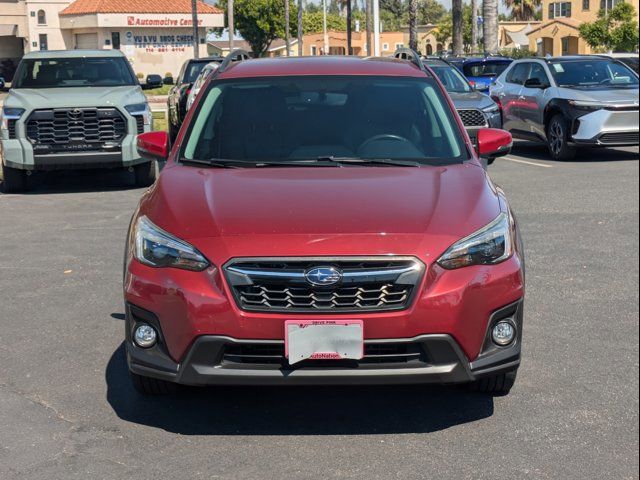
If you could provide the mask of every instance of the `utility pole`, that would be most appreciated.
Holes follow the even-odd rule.
[[[298,56],[303,56],[303,0],[298,0],[297,28],[297,44]]]
[[[286,56],[289,57],[291,52],[290,45],[290,7],[289,0],[284,0],[284,5],[285,27],[285,42]]]
[[[229,52],[234,51],[234,35],[235,37],[234,30],[234,0],[227,0],[227,8],[228,24],[229,46]]]
[[[198,26],[197,5],[197,0],[191,0],[192,13],[193,35],[193,40],[194,58],[199,58],[199,30]]]
[[[373,13],[374,49],[373,47],[374,56],[380,56],[380,15],[379,0],[372,0],[373,6]]]
[[[373,54],[372,47],[372,37],[371,33],[372,27],[371,23],[372,9],[372,0],[365,0],[365,13],[366,45],[366,51],[368,56],[371,56]]]
[[[346,0],[346,10],[347,32],[347,55],[352,55],[352,28],[351,24],[352,20],[352,9],[351,0]]]
[[[323,0],[323,53],[324,55],[328,55],[329,46],[329,42],[327,28],[327,7],[326,0]]]

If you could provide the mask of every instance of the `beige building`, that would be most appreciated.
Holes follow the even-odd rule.
[[[528,33],[529,43],[529,49],[541,56],[549,54],[553,56],[577,54],[592,54],[591,49],[579,35],[579,26],[583,23],[595,20],[600,9],[610,9],[616,4],[624,0],[574,0],[564,1],[542,0],[542,10],[543,16],[542,23]],[[639,0],[626,0],[632,4],[638,13]]]
[[[90,49],[120,49],[126,54],[136,73],[146,75],[152,73],[177,75],[182,63],[193,56],[193,30],[190,0],[0,0],[0,59],[19,59],[24,53],[37,50]],[[209,28],[223,26],[224,18],[221,10],[199,1],[198,6],[198,30],[200,39],[199,54],[206,55],[206,33]]]
[[[537,21],[503,21],[499,23],[499,32],[498,36],[499,40],[499,48],[502,49],[504,48],[511,49],[529,48],[529,41],[528,34],[543,22]]]
[[[437,26],[433,24],[427,24],[417,26],[418,34],[418,51],[425,55],[435,55],[443,51],[452,49],[451,39],[448,39],[444,42],[438,41],[436,37],[437,30]],[[408,27],[402,27],[403,39],[403,43],[408,46],[409,44],[409,31]]]

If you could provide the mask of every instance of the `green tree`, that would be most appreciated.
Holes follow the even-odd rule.
[[[538,12],[542,0],[503,0],[504,5],[510,9],[511,13],[511,20],[526,21],[534,20],[537,12]]]
[[[595,21],[581,24],[579,28],[580,35],[590,46],[596,50],[610,50],[622,52],[633,52],[638,47],[639,35],[635,8],[629,3],[617,3],[607,14],[604,10],[599,10],[598,17]]]
[[[316,11],[312,12],[303,12],[303,28],[304,34],[318,33],[323,31],[323,15],[322,11]],[[334,13],[327,13],[327,29],[329,30],[346,31],[346,19]]]
[[[476,50],[477,46],[472,45],[472,10],[470,5],[464,5],[462,15],[462,36],[465,51],[472,52]],[[437,25],[435,33],[436,40],[446,46],[451,41],[453,33],[453,21],[451,13],[447,13]]]
[[[418,5],[418,9],[419,23],[423,25],[430,24],[437,24],[447,15],[447,11],[440,1],[436,0],[419,0]]]
[[[255,57],[263,56],[275,38],[284,38],[285,34],[284,4],[282,0],[234,0],[234,21],[235,27],[246,41],[250,44]],[[294,0],[289,0],[290,10],[290,20],[294,19],[290,24],[291,35],[297,35],[297,6]]]

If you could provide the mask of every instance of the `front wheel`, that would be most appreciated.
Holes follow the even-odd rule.
[[[496,395],[508,395],[516,380],[517,373],[516,371],[512,371],[492,376],[484,377],[471,383],[469,386],[471,390],[475,392]]]
[[[9,167],[2,165],[3,182],[4,192],[7,193],[13,193],[22,192],[27,189],[27,175],[26,171]]]
[[[568,144],[569,134],[568,136],[569,124],[562,114],[557,114],[552,117],[547,127],[547,142],[549,151],[552,157],[557,160],[572,160],[576,154],[576,148]]]
[[[155,182],[156,178],[156,161],[147,162],[133,166],[134,171],[135,183],[136,187],[147,187],[151,185]]]

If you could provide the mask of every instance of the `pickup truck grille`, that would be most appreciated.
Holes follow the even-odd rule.
[[[309,258],[235,259],[224,266],[224,272],[239,308],[249,311],[272,312],[333,312],[337,313],[352,312],[370,312],[407,309],[424,273],[424,264],[413,257],[374,257],[368,258],[342,257],[338,258]],[[308,274],[319,268],[334,268],[341,278],[330,285],[320,285],[313,283]]]
[[[74,149],[73,145],[84,145],[83,150],[94,148],[98,150],[107,142],[119,144],[127,133],[126,120],[116,108],[68,108],[35,110],[29,117],[26,123],[26,135],[29,140],[36,145],[46,145],[58,150]]]
[[[483,127],[487,126],[487,121],[484,115],[480,110],[474,109],[459,109],[458,112],[465,127]]]

